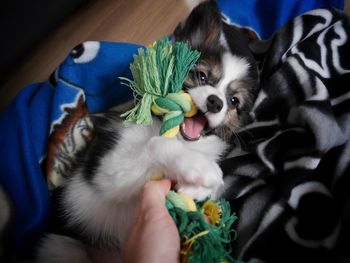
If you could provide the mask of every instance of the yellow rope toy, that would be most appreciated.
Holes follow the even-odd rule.
[[[163,137],[170,138],[175,137],[179,131],[180,125],[183,121],[184,117],[192,117],[197,114],[198,110],[191,97],[188,93],[180,91],[179,93],[172,93],[167,95],[164,100],[163,98],[156,99],[155,103],[152,104],[151,109],[154,114],[160,116],[164,115],[163,120],[163,124],[161,128],[160,133]]]

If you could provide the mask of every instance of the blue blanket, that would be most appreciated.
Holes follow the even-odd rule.
[[[81,117],[88,112],[99,112],[132,99],[132,92],[119,83],[118,76],[130,77],[128,65],[132,60],[132,56],[140,46],[133,44],[122,43],[90,42],[81,44],[74,48],[64,61],[46,82],[30,85],[24,88],[15,99],[0,115],[0,183],[8,194],[14,207],[15,215],[11,231],[11,246],[17,251],[30,251],[40,236],[46,230],[50,216],[50,196],[46,179],[46,157],[48,153],[48,144],[54,128],[62,124],[71,109],[80,105],[81,111],[76,114],[75,118]],[[270,37],[279,27],[299,14],[305,11],[320,7],[335,7],[342,10],[344,4],[342,0],[286,1],[266,1],[250,0],[240,1],[218,0],[219,5],[222,11],[232,23],[248,28],[255,32],[257,36],[263,39]]]

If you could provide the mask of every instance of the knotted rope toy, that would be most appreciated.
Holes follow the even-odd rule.
[[[189,72],[199,58],[200,53],[189,48],[188,44],[180,42],[171,43],[167,38],[156,42],[145,50],[140,48],[134,57],[134,61],[130,66],[133,79],[119,78],[134,91],[135,101],[135,107],[121,115],[131,123],[147,125],[152,123],[152,112],[157,115],[163,115],[163,123],[160,130],[160,135],[169,138],[175,137],[179,130],[179,125],[184,121],[184,117],[191,117],[198,113],[190,95],[182,91],[183,84]],[[229,203],[223,200],[213,201],[208,198],[201,202],[195,202],[187,195],[170,191],[166,197],[166,205],[178,228],[181,240],[181,263],[192,263],[209,262],[218,263],[235,262],[230,255],[230,244],[232,231],[231,227],[237,218],[235,214],[231,214]],[[163,175],[155,174],[151,179],[160,179]]]
[[[182,242],[180,254],[182,263],[192,263],[213,262],[217,263],[236,262],[230,255],[231,232],[235,232],[231,228],[237,218],[235,214],[231,214],[229,203],[222,199],[218,201],[213,201],[208,198],[201,202],[194,202],[192,198],[183,193],[177,193],[173,191],[169,191],[166,197],[166,205],[170,214],[177,225]]]
[[[189,72],[200,56],[199,51],[191,50],[187,44],[182,42],[176,42],[174,45],[169,39],[164,39],[155,42],[153,45],[147,48],[146,52],[141,47],[138,51],[138,55],[134,55],[134,62],[129,66],[133,77],[133,81],[127,78],[120,78],[124,84],[128,86],[134,91],[135,103],[135,107],[120,116],[126,117],[126,120],[132,123],[148,125],[152,123],[152,112],[157,115],[164,115],[163,119],[163,123],[160,130],[160,135],[170,138],[176,136],[179,130],[179,126],[183,121],[185,117],[192,117],[197,113],[197,109],[192,100],[189,94],[183,92],[182,89],[183,84]]]

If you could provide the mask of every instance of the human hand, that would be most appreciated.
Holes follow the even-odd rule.
[[[165,197],[170,188],[171,184],[170,180],[163,180],[159,181],[151,181],[146,183],[141,193],[139,202],[135,210],[133,225],[123,251],[123,262],[128,263],[150,263],[167,262],[172,263],[179,262],[180,258],[179,254],[180,250],[180,239],[177,228],[165,205]]]

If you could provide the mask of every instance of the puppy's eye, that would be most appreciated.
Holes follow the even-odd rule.
[[[240,102],[238,98],[234,96],[233,95],[230,99],[231,105],[235,107],[237,107],[238,106]]]
[[[206,74],[204,72],[200,71],[196,71],[196,77],[198,81],[198,82],[200,85],[204,85],[208,83],[208,79]]]

